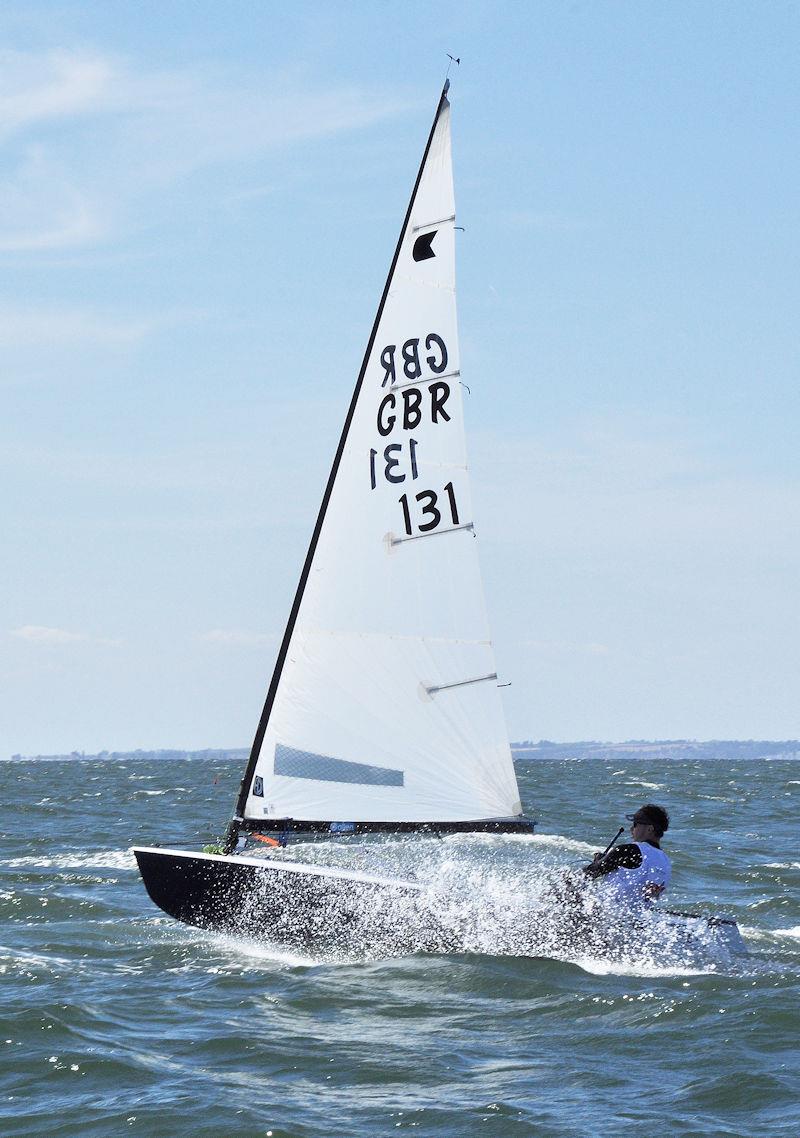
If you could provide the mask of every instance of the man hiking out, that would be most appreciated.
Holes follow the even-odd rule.
[[[596,854],[591,864],[583,868],[583,872],[588,878],[602,881],[603,894],[619,903],[638,908],[649,906],[663,894],[671,877],[671,861],[660,847],[660,839],[669,827],[669,817],[665,809],[655,804],[645,804],[633,814],[625,816],[631,823],[632,842],[614,847],[604,854]]]

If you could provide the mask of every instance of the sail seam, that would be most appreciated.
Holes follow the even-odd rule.
[[[305,626],[304,635],[363,639],[368,638],[380,638],[426,644],[466,645],[491,647],[493,642],[489,639],[473,639],[450,637],[417,636],[382,632],[370,632],[360,631],[356,633],[332,629],[324,629]]]
[[[416,286],[455,294],[456,290],[453,286],[448,284],[431,280],[423,280],[409,274],[397,274],[396,281],[404,281]]]

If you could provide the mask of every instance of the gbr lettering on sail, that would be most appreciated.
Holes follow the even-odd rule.
[[[423,433],[428,425],[435,427],[451,420],[448,404],[452,392],[448,380],[440,377],[447,371],[448,351],[444,338],[436,332],[429,332],[423,337],[410,337],[400,345],[388,344],[380,352],[380,361],[383,371],[381,390],[389,387],[378,403],[376,425],[379,444],[370,448],[369,457],[370,488],[374,491],[381,480],[398,487],[407,483],[397,499],[404,534],[409,537],[430,532],[442,526],[459,525],[458,505],[452,480],[441,487],[420,487],[420,440],[414,437],[414,432]]]

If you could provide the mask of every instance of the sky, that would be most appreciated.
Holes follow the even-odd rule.
[[[798,3],[382,3],[6,3],[0,8],[0,446],[3,586],[0,604],[0,754],[250,745],[314,519],[450,54],[462,59],[450,73],[458,224],[458,305],[475,523],[511,739],[794,738],[800,735],[800,577],[798,103]]]

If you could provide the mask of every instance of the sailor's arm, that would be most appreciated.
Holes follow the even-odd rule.
[[[597,854],[590,865],[583,867],[583,873],[594,879],[614,872],[619,869],[635,869],[642,865],[642,855],[639,846],[633,842],[613,847],[607,854]]]

